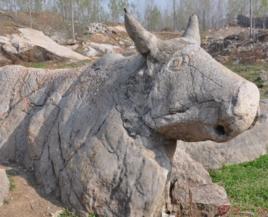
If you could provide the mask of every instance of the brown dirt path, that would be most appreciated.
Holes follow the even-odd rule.
[[[40,193],[42,189],[34,182],[33,176],[29,173],[20,168],[16,168],[12,167],[13,168],[7,168],[7,172],[10,178],[11,182],[11,189],[9,199],[0,209],[0,217],[56,217],[58,212],[63,209],[60,204],[53,196],[47,197],[43,197]]]

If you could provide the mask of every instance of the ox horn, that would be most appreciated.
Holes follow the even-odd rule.
[[[129,36],[134,42],[137,50],[144,56],[150,54],[153,56],[158,53],[158,46],[160,39],[159,39],[154,35],[145,29],[132,15],[128,13],[127,9],[124,9],[125,13],[125,26]]]
[[[189,20],[188,25],[186,30],[183,35],[183,37],[188,38],[188,39],[196,41],[199,45],[201,44],[201,40],[199,26],[198,16],[195,14],[193,15],[189,18]]]

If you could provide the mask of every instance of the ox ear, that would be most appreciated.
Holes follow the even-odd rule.
[[[153,56],[157,55],[158,50],[158,46],[160,39],[159,39],[154,35],[145,29],[132,15],[128,13],[127,9],[124,9],[125,13],[125,26],[129,36],[134,41],[136,48],[138,52],[145,56],[149,54]]]
[[[195,15],[192,15],[189,19],[188,25],[186,30],[183,35],[183,37],[184,37],[197,42],[200,46],[201,42],[201,40],[199,26],[198,16],[194,14]]]

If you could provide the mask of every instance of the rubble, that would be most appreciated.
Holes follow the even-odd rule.
[[[254,27],[257,28],[267,28],[268,26],[268,17],[254,17],[253,19]],[[250,27],[250,18],[246,16],[242,15],[238,15],[237,18],[237,24],[243,27]]]
[[[268,57],[268,31],[259,30],[255,35],[255,39],[250,39],[248,33],[242,32],[239,34],[233,34],[228,36],[224,38],[217,38],[209,37],[206,42],[202,45],[208,52],[220,62],[225,63],[231,61],[239,63],[245,63],[249,64],[252,63],[256,63],[261,60],[266,60]]]
[[[91,34],[102,33],[102,34],[110,32],[109,31],[109,30],[108,26],[102,23],[91,23],[87,28],[87,33]]]

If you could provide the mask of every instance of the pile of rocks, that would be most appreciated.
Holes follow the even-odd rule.
[[[254,40],[249,39],[249,35],[243,31],[239,34],[230,35],[224,38],[213,38],[211,37],[207,39],[206,43],[203,44],[203,47],[214,57],[219,61],[224,63],[227,62],[234,61],[238,63],[255,63],[261,60],[266,60],[268,57],[268,32],[262,30],[257,33]]]
[[[91,34],[102,33],[102,34],[110,32],[109,31],[109,30],[108,26],[102,23],[91,23],[87,28],[87,33]]]

